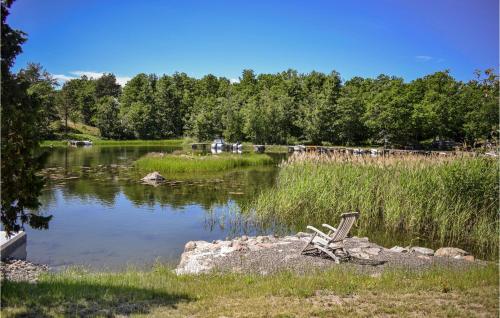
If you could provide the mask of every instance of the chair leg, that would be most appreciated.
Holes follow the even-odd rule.
[[[312,242],[316,235],[316,233],[314,233],[310,240],[308,242],[304,247],[301,252],[301,254],[304,254],[307,250],[309,246]]]
[[[328,250],[327,248],[324,248],[320,246],[316,246],[317,249],[325,253],[329,256],[334,260],[336,264],[338,264],[340,263],[340,259],[336,256],[332,250]]]

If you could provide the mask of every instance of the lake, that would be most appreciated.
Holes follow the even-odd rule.
[[[53,148],[48,154],[43,172],[47,179],[41,198],[42,206],[38,213],[53,215],[48,230],[34,230],[26,226],[28,236],[27,249],[28,260],[49,265],[56,269],[71,265],[80,265],[102,269],[119,269],[131,265],[146,266],[158,261],[172,263],[178,262],[186,242],[193,240],[205,240],[210,241],[243,234],[267,233],[248,218],[238,212],[240,206],[248,202],[260,192],[273,185],[277,171],[276,165],[241,169],[210,175],[193,175],[177,184],[154,187],[140,183],[141,176],[132,166],[133,161],[149,152],[172,152],[181,148],[158,146],[94,146],[77,148]],[[277,163],[283,155],[274,155]]]

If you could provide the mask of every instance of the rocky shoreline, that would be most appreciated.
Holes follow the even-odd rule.
[[[376,273],[388,268],[423,269],[437,265],[452,266],[469,266],[483,261],[475,261],[473,256],[460,249],[451,247],[441,248],[435,251],[424,247],[409,247],[405,248],[397,246],[389,249],[370,242],[368,238],[351,237],[343,241],[345,247],[354,260],[339,265],[330,259],[317,256],[301,255],[301,250],[310,238],[308,233],[300,232],[294,235],[282,237],[266,236],[249,237],[244,236],[231,240],[207,242],[203,241],[191,241],[186,244],[180,263],[174,271],[178,274],[195,274],[208,273],[213,271],[268,274],[284,270],[293,271],[299,273],[320,269],[325,269],[336,266],[353,267],[357,269]],[[360,260],[367,260],[364,266]],[[370,266],[370,262],[379,266]]]
[[[41,274],[49,271],[49,267],[47,265],[31,263],[31,262],[23,260],[7,259],[9,260],[1,261],[0,264],[1,280],[6,280],[18,282],[23,282],[36,283],[40,275]]]
[[[243,236],[230,240],[219,240],[211,242],[203,241],[191,241],[186,244],[180,262],[175,271],[178,275],[187,274],[198,274],[214,272],[253,273],[264,275],[286,270],[300,273],[331,268],[337,266],[359,270],[373,274],[377,274],[388,268],[401,268],[415,270],[430,268],[437,265],[452,267],[470,266],[474,264],[485,264],[486,262],[475,259],[465,251],[454,247],[444,247],[435,251],[424,247],[398,247],[386,248],[369,241],[367,237],[356,237],[346,238],[343,243],[346,249],[353,258],[348,262],[337,264],[329,258],[318,256],[302,255],[300,252],[310,237],[308,233],[299,232],[295,235],[282,237],[270,236],[259,236],[253,237]],[[49,271],[49,266],[22,260],[10,259],[0,262],[1,280],[36,283],[40,275]]]

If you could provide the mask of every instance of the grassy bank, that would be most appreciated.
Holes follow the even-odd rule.
[[[72,140],[91,140],[93,143],[93,145],[104,146],[165,146],[180,147],[186,145],[186,139],[176,139],[154,140],[108,140],[100,139],[95,137],[91,138],[87,138],[88,136],[79,134],[78,136],[71,136],[67,137]],[[65,147],[69,144],[64,140],[46,140],[41,142],[41,147]],[[70,138],[72,137],[79,137],[77,138]]]
[[[462,247],[483,257],[494,258],[498,255],[498,170],[496,161],[488,158],[437,158],[409,156],[382,158],[336,156],[331,157],[312,155],[292,156],[287,163],[283,165],[278,176],[277,185],[273,190],[261,194],[252,207],[263,220],[271,218],[281,223],[291,225],[298,229],[303,229],[307,224],[336,223],[341,213],[354,210],[360,211],[362,216],[358,222],[358,228],[365,234],[370,234],[370,229],[378,228],[390,233],[405,233],[412,237],[422,237],[439,245],[456,246]]]
[[[143,272],[132,270],[119,273],[93,273],[75,270],[44,276],[38,284],[2,282],[2,317],[27,316],[104,316],[125,315],[163,317],[182,317],[186,316],[205,317],[238,317],[339,316],[351,317],[372,315],[415,316],[498,316],[498,272],[495,265],[458,270],[438,268],[423,272],[391,271],[378,276],[371,276],[352,272],[342,268],[299,276],[287,272],[268,276],[234,274],[189,276],[175,276],[168,267],[157,265],[150,271]]]
[[[200,155],[156,154],[149,154],[139,159],[135,162],[135,166],[138,170],[148,172],[157,171],[161,173],[182,173],[187,172],[191,173],[196,172],[209,172],[222,171],[234,168],[272,164],[273,162],[272,158],[265,154],[236,154],[224,153],[217,155]]]

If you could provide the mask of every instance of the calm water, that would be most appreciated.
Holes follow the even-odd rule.
[[[237,212],[238,208],[253,198],[261,191],[273,185],[277,171],[275,166],[249,168],[211,175],[194,175],[176,185],[164,185],[156,187],[142,184],[138,181],[141,177],[131,166],[134,160],[149,152],[155,151],[170,152],[179,149],[155,146],[103,147],[94,146],[87,148],[52,149],[48,156],[44,171],[48,180],[41,197],[42,204],[41,213],[54,215],[48,230],[34,230],[27,227],[28,241],[27,248],[28,260],[48,264],[55,268],[71,265],[84,265],[96,268],[122,268],[128,265],[147,265],[157,261],[177,263],[186,242],[192,240],[213,240],[241,234],[253,234],[264,231],[255,226],[251,221]]]

